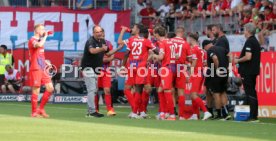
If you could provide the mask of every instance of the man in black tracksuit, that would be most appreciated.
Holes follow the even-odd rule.
[[[216,115],[215,119],[221,119],[226,120],[228,116],[228,113],[224,110],[222,110],[223,106],[222,100],[225,92],[227,88],[228,76],[228,71],[229,61],[227,56],[228,52],[228,50],[222,47],[218,46],[214,46],[210,40],[204,40],[202,44],[203,48],[207,51],[207,64],[208,68],[206,73],[205,76],[205,85],[207,89],[212,95],[215,101],[215,106],[217,113],[217,117]]]
[[[260,60],[261,52],[260,54],[261,49],[260,45],[258,41],[255,36],[255,34],[256,28],[254,24],[250,23],[249,23],[244,26],[244,34],[247,39],[245,43],[239,58],[235,59],[235,63],[239,63],[239,67],[238,70],[241,76],[243,84],[247,98],[247,102],[250,106],[250,119],[251,121],[258,122],[258,104],[257,93],[255,88],[256,84],[256,79],[260,72]]]

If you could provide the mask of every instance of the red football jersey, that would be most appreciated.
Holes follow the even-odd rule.
[[[162,67],[165,67],[170,64],[175,64],[176,62],[175,46],[172,41],[168,39],[165,39],[158,42],[158,44],[160,49],[160,53],[163,53],[164,55],[164,57],[161,64],[162,64]]]
[[[199,69],[201,73],[202,72],[204,64],[204,61],[206,57],[206,55],[203,49],[202,50],[199,46],[195,46],[191,49],[193,58],[194,59],[198,60],[197,61],[196,65],[194,69],[194,73],[197,74],[199,71]]]
[[[39,42],[39,39],[38,39],[34,37],[33,37],[29,40],[28,44],[30,61],[30,70],[44,70],[45,66],[46,66],[45,62],[44,47],[45,46],[41,47],[37,47],[36,49],[35,44]]]
[[[109,51],[113,50],[113,46],[110,41],[106,40],[106,44],[109,49]],[[106,62],[105,64],[104,62],[104,67],[109,67],[111,63],[112,62]],[[104,58],[108,58],[108,56],[104,55]]]
[[[185,64],[187,57],[191,56],[191,49],[189,44],[184,39],[179,37],[174,37],[176,38],[172,38],[171,40],[173,43],[175,47],[175,54],[179,56],[179,58],[178,58],[176,63],[179,64]]]
[[[130,38],[129,39],[124,41],[127,46],[127,50],[131,51],[130,52],[129,57],[129,63],[137,67],[146,67],[147,64],[148,54],[149,56],[148,51],[150,49],[155,49],[155,47],[152,42],[148,39],[142,37],[136,36],[134,36]]]

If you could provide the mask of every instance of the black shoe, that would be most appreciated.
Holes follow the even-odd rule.
[[[257,119],[249,119],[248,122],[255,123],[259,123],[261,121]]]
[[[232,116],[231,115],[227,115],[222,119],[227,120],[231,120],[232,118]]]
[[[104,114],[101,114],[97,112],[93,112],[95,113],[89,113],[85,116],[88,117],[94,117],[99,118],[104,117]]]
[[[210,119],[213,120],[220,120],[224,118],[221,116],[215,115],[217,116],[215,116],[212,118]]]

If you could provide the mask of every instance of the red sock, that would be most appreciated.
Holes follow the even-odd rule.
[[[199,108],[199,107],[195,101],[196,100],[192,100],[192,105],[193,113],[198,115],[199,117],[199,111],[200,113]]]
[[[166,105],[166,101],[165,96],[163,92],[158,92],[159,105],[159,109],[160,111],[158,112],[164,112],[165,114],[166,111],[166,107],[165,109]]]
[[[44,107],[47,103],[51,95],[51,93],[46,91],[45,91],[41,100],[40,107],[40,109],[44,109]]]
[[[204,104],[201,98],[198,97],[194,100],[195,102],[200,108],[203,112],[207,112],[207,109]]]
[[[175,114],[174,111],[174,106],[172,92],[164,92],[164,94],[166,98],[167,107],[167,111],[168,111],[170,115],[174,115]]]
[[[137,93],[136,92],[134,96],[135,100],[135,103],[133,112],[137,114],[139,109],[140,109],[141,99],[141,94]]]
[[[179,112],[179,117],[184,117],[184,113],[183,115],[185,107],[185,96],[184,95],[182,96],[178,96],[178,100]]]
[[[145,111],[146,109],[145,113],[147,111],[147,107],[149,102],[150,94],[146,92],[145,99]]]
[[[38,103],[37,105],[38,99],[38,95],[34,94],[32,94],[31,97],[32,113],[35,113],[37,109],[37,107]]]
[[[147,111],[147,107],[149,99],[149,96],[147,92],[145,91],[143,91],[142,96],[142,101],[141,108],[141,112],[146,112]]]
[[[108,111],[112,110],[113,109],[112,106],[112,101],[111,94],[105,94],[105,102],[107,110]]]
[[[132,94],[130,89],[126,89],[125,88],[124,93],[133,111],[134,105],[134,96]]]
[[[95,105],[96,112],[97,111],[99,111],[99,96],[100,95],[96,94],[94,99]]]

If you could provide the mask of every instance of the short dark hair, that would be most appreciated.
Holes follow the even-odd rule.
[[[170,32],[168,33],[167,34],[167,38],[172,38],[176,37],[176,34],[174,32]]]
[[[210,40],[204,40],[202,43],[202,48],[203,48],[207,45],[213,42]]]
[[[6,50],[7,50],[7,46],[5,45],[1,45],[0,47],[1,47]]]
[[[158,36],[162,36],[162,37],[166,36],[166,29],[164,27],[160,26],[158,27],[157,27],[154,29],[154,33],[160,35]]]
[[[215,27],[219,29],[221,29],[219,30],[223,32],[223,28],[222,24],[217,24],[212,26]]]
[[[198,41],[199,37],[200,36],[196,33],[190,33],[188,36],[192,38],[197,41]]]
[[[149,32],[147,27],[146,26],[142,26],[144,27],[140,27],[142,28],[138,30],[140,30],[140,36],[143,36],[144,38],[148,38]],[[137,27],[139,28],[138,25]]]
[[[136,26],[139,30],[140,32],[146,27],[142,24],[137,23],[133,25]]]
[[[5,69],[10,68],[11,70],[12,66],[13,65],[8,64],[5,66]]]
[[[215,25],[211,24],[209,25],[207,25],[207,29],[210,30],[212,30],[212,27]]]

